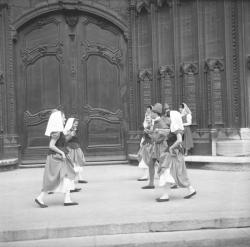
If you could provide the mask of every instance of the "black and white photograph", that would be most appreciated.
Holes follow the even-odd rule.
[[[0,247],[250,247],[250,0],[0,0]]]

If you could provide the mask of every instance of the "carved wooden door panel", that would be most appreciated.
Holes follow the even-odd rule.
[[[48,139],[44,134],[47,121],[52,109],[63,103],[64,79],[63,71],[65,71],[64,61],[64,44],[63,35],[64,24],[60,15],[58,16],[39,18],[21,30],[16,49],[16,56],[17,60],[16,69],[17,97],[18,131],[20,135],[20,140],[22,147],[23,158],[28,160],[39,159],[44,159],[47,151],[48,143]]]
[[[110,24],[102,20],[84,16],[79,19],[78,32],[79,33],[78,50],[80,55],[78,58],[78,76],[80,100],[79,101],[81,104],[77,107],[81,117],[81,143],[89,159],[97,160],[112,159],[126,159],[125,150],[124,130],[126,115],[126,106],[127,102],[126,91],[126,45],[123,37],[120,31]]]
[[[20,31],[16,51],[17,65],[16,63],[17,98],[18,130],[22,147],[23,160],[45,159],[48,146],[48,139],[44,134],[47,121],[52,109],[61,104],[65,109],[68,116],[72,113],[76,113],[80,119],[80,128],[79,139],[86,155],[102,159],[125,159],[124,130],[127,105],[126,88],[126,45],[123,37],[119,31],[109,23],[92,17],[84,16],[72,17],[58,14],[48,17],[36,19],[33,23],[25,27]]]

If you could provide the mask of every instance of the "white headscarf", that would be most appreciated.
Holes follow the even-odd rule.
[[[67,121],[63,131],[64,134],[66,135],[71,128],[72,128],[75,118],[69,118]]]
[[[179,130],[183,131],[184,129],[182,118],[180,112],[176,111],[170,111],[170,121],[171,119],[170,127],[170,131],[173,132],[177,132],[175,131]]]
[[[190,108],[186,105],[188,104],[182,103],[184,105],[183,114],[183,115],[192,114]]]
[[[61,111],[55,110],[57,111],[52,112],[50,116],[48,121],[47,126],[45,133],[46,136],[50,136],[52,132],[62,132],[64,128],[63,124],[64,126],[62,115],[63,113]]]

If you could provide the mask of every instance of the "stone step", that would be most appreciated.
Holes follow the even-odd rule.
[[[20,230],[16,230],[0,231],[0,242],[38,240],[44,239],[65,238],[92,236],[111,235],[124,234],[145,233],[160,232],[183,231],[187,231],[205,229],[218,229],[237,228],[241,228],[250,227],[250,217],[228,217],[226,218],[208,218],[199,219],[191,218],[193,219],[174,220],[152,221],[124,223],[113,223],[98,225],[84,225],[84,221],[81,225],[74,225],[52,227],[36,228],[24,228]]]
[[[194,155],[188,155],[190,156],[185,156],[185,161],[188,162],[207,163],[233,163],[240,164],[245,163],[250,165],[250,156],[239,157],[231,156],[233,157],[227,156],[212,156]],[[137,160],[138,157],[137,154],[129,154],[128,156],[130,160]]]
[[[231,229],[213,229],[207,230],[207,229],[192,231],[164,232],[144,233],[126,234],[108,235],[84,237],[62,238],[31,241],[8,242],[0,243],[0,247],[66,247],[70,246],[79,247],[91,247],[95,246],[102,247],[142,247],[166,247],[216,247],[250,247],[250,228],[233,228]]]
[[[4,169],[8,170],[8,169],[17,167],[19,162],[18,163],[18,158],[9,158],[7,159],[0,159],[0,170],[6,170]]]

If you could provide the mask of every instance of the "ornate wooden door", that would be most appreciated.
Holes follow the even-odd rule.
[[[125,159],[126,155],[124,140],[127,116],[126,53],[126,43],[120,30],[110,23],[97,17],[73,13],[59,13],[52,16],[40,17],[20,31],[18,42],[16,46],[16,75],[18,102],[18,127],[22,148],[23,160],[44,160],[48,145],[48,138],[44,136],[47,120],[52,109],[62,104],[65,108],[67,117],[76,113],[80,118],[79,137],[83,149],[88,159],[96,160]]]

